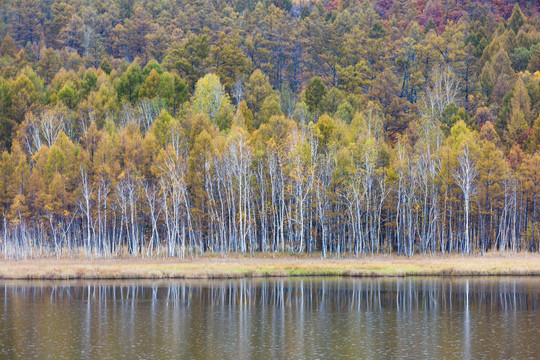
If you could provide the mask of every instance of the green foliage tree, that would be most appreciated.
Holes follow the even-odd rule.
[[[152,69],[142,85],[140,89],[138,97],[141,98],[149,98],[151,99],[159,95],[160,90],[160,76],[156,70]]]
[[[208,62],[211,66],[211,68],[220,78],[225,88],[230,92],[235,81],[240,77],[244,76],[247,70],[246,63],[246,59],[240,47],[240,40],[235,35],[220,33],[216,45],[211,45]]]
[[[327,148],[331,141],[333,134],[335,130],[336,126],[332,118],[325,114],[320,117],[316,125],[320,138],[321,145],[325,148]]]
[[[235,117],[234,122],[235,120],[235,125],[244,128],[246,131],[251,133],[254,129],[254,119],[252,111],[249,109],[245,100],[244,100],[239,103]]]
[[[310,112],[316,112],[321,110],[320,105],[323,98],[326,94],[326,88],[323,83],[321,79],[317,77],[312,78],[305,91],[304,98],[305,96],[305,101],[308,107]]]
[[[222,108],[230,106],[230,102],[227,94],[226,94],[218,76],[214,74],[208,74],[197,82],[192,100],[192,109],[197,114],[203,114],[207,116],[212,120],[214,120]]]
[[[138,99],[139,92],[143,81],[143,75],[141,71],[140,66],[136,63],[132,63],[128,68],[124,74],[120,77],[116,86],[116,90],[120,99],[123,99],[133,103]]]
[[[275,96],[269,96],[264,100],[257,119],[255,123],[255,127],[258,128],[262,124],[268,123],[270,119],[274,116],[282,116],[283,114],[280,104]]]
[[[528,148],[530,153],[534,153],[538,151],[540,151],[540,114],[537,119],[534,122],[531,131],[531,135],[530,135]]]
[[[46,82],[50,81],[58,71],[60,69],[60,65],[57,54],[55,50],[51,48],[47,48],[42,51],[40,57],[41,58],[38,63],[39,71],[40,75],[44,78]]]
[[[166,61],[169,67],[178,71],[192,88],[194,87],[198,79],[204,75],[204,64],[210,52],[209,35],[204,33],[197,36],[193,35],[189,37],[186,43],[181,47],[171,50],[167,56]]]
[[[61,90],[57,93],[57,96],[58,100],[71,109],[75,109],[79,101],[79,94],[75,86],[71,83],[67,83],[67,84],[63,86]]]
[[[529,72],[534,73],[540,71],[540,46],[536,45],[535,48],[534,52],[531,57],[528,64],[528,68]]]
[[[273,91],[267,76],[263,74],[264,73],[257,68],[250,77],[247,84],[246,89],[246,98],[247,104],[254,114],[258,114],[266,98],[272,95]]]
[[[513,95],[510,101],[511,108],[511,112],[508,124],[508,132],[511,139],[515,141],[523,141],[522,137],[524,132],[529,129],[529,123],[528,119],[530,115],[530,100],[522,80],[518,79],[514,88]]]
[[[24,118],[25,113],[32,110],[38,100],[38,94],[33,82],[24,74],[22,73],[12,82],[10,91],[8,95],[11,106],[10,113],[12,118],[16,123],[20,123]]]
[[[188,86],[178,75],[172,75],[168,72],[164,72],[160,77],[159,92],[159,97],[165,100],[168,106],[172,109],[172,113],[176,116],[177,111],[183,103],[185,103],[189,99]]]

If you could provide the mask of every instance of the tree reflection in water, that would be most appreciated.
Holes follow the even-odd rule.
[[[0,358],[27,358],[43,354],[53,358],[116,358],[120,357],[217,359],[226,358],[409,358],[417,355],[428,358],[533,358],[540,350],[535,338],[539,330],[537,308],[540,291],[540,278],[375,278],[371,279],[323,278],[220,280],[100,281],[3,281],[0,296]]]
[[[82,300],[88,303],[106,303],[111,302],[124,305],[134,305],[141,301],[151,301],[153,305],[160,304],[164,305],[189,306],[196,302],[199,306],[259,306],[312,308],[322,310],[330,307],[337,310],[378,311],[389,309],[400,311],[427,310],[494,310],[501,311],[524,310],[535,310],[539,300],[540,281],[525,281],[500,278],[459,278],[444,280],[437,278],[417,279],[334,279],[308,278],[304,279],[240,280],[126,281],[70,281],[66,282],[46,281],[31,282],[17,281],[5,281],[2,285],[5,299],[30,299],[42,301],[47,297],[51,303],[61,303],[67,301]]]

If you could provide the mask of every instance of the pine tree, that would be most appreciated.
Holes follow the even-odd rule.
[[[540,114],[537,119],[534,121],[529,139],[529,143],[528,148],[529,153],[534,153],[540,151]]]
[[[142,85],[138,97],[141,98],[147,98],[151,99],[157,96],[159,92],[160,88],[160,76],[156,70],[152,69],[150,73]]]
[[[246,88],[246,101],[250,109],[251,109],[255,116],[257,116],[263,104],[265,99],[270,96],[273,92],[272,88],[270,84],[267,76],[263,74],[263,72],[258,69],[253,72],[248,81]]]
[[[17,50],[15,43],[12,37],[8,35],[8,36],[4,37],[2,41],[2,43],[0,47],[0,56],[9,56],[13,58],[15,57]]]
[[[323,83],[320,78],[316,77],[311,80],[306,89],[304,95],[306,104],[308,105],[310,112],[316,112],[320,110],[320,105],[322,100],[326,93],[326,89]]]
[[[126,71],[120,78],[117,84],[116,88],[118,95],[120,99],[124,99],[132,103],[136,101],[138,97],[142,81],[143,81],[143,76],[139,65],[135,62],[130,65]]]
[[[516,82],[510,103],[511,105],[511,112],[508,124],[508,131],[510,138],[514,141],[522,141],[523,132],[529,129],[529,124],[528,119],[530,112],[530,100],[522,80],[519,78]]]
[[[536,44],[535,50],[529,62],[528,66],[528,70],[530,73],[534,73],[540,71],[540,45]]]
[[[513,9],[512,15],[511,16],[508,22],[508,26],[513,30],[515,34],[517,34],[519,30],[523,25],[525,22],[525,18],[518,4],[516,4]]]
[[[185,44],[181,47],[175,49],[171,49],[166,57],[167,66],[170,68],[176,69],[179,73],[186,81],[192,89],[199,78],[203,76],[205,71],[204,64],[210,52],[210,37],[204,33],[198,36],[190,36]]]

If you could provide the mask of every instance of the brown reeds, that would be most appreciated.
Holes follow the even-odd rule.
[[[112,260],[96,259],[74,259],[0,260],[0,278],[9,279],[145,279],[190,278],[201,279],[224,278],[275,277],[304,276],[335,276],[366,277],[385,276],[389,277],[412,276],[525,276],[540,275],[540,254],[521,253],[512,255],[489,254],[482,256],[418,256],[412,258],[389,256],[320,259],[320,255],[307,256],[281,255],[277,256],[259,255],[250,257],[229,254],[227,258],[212,256],[181,260],[177,259],[116,259]]]

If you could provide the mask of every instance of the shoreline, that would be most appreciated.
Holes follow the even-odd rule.
[[[131,279],[233,279],[244,278],[320,276],[361,277],[456,276],[540,276],[540,253],[521,253],[509,255],[492,254],[463,256],[462,255],[432,256],[420,255],[410,258],[387,255],[322,259],[318,256],[279,255],[275,256],[260,254],[251,256],[232,254],[225,258],[213,255],[190,259],[162,258],[130,259],[60,259],[52,258],[25,260],[0,260],[0,279],[11,280],[66,280],[77,279],[100,280]]]

